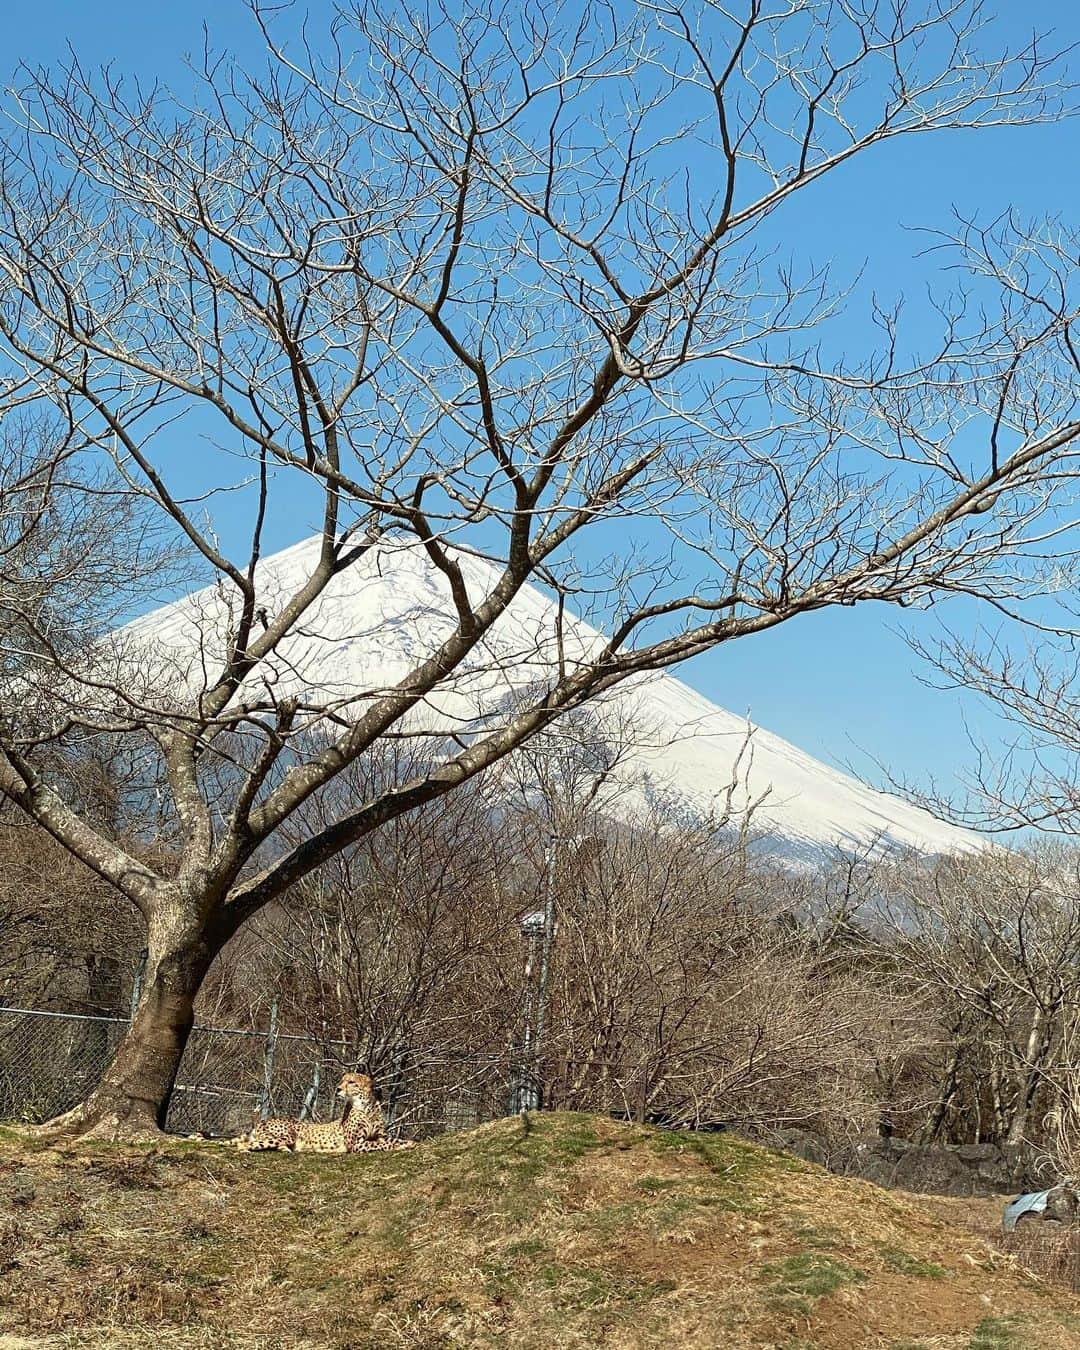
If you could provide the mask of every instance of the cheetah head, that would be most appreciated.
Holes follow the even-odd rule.
[[[370,1075],[363,1073],[346,1073],[341,1079],[337,1089],[337,1095],[341,1098],[354,1101],[360,1100],[368,1102],[375,1100],[374,1082]]]

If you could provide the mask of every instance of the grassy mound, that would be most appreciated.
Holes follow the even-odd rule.
[[[0,1350],[28,1347],[354,1347],[738,1347],[1022,1350],[1026,1347],[1080,1346],[1080,1300],[1044,1283],[922,1203],[725,1136],[692,1136],[629,1126],[590,1116],[559,1113],[507,1120],[433,1141],[407,1154],[345,1158],[240,1154],[213,1146],[177,1143],[163,1151],[96,1144],[49,1152],[10,1132],[0,1134]]]

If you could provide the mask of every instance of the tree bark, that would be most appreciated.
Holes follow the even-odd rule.
[[[929,1121],[923,1132],[924,1142],[933,1143],[943,1129],[949,1108],[956,1093],[958,1085],[962,1042],[958,1029],[947,1060],[939,1094]]]
[[[114,1138],[155,1135],[163,1130],[176,1077],[193,1024],[195,998],[219,946],[208,937],[193,905],[166,904],[150,918],[147,969],[140,1004],[110,1066],[94,1091],[80,1105],[46,1123],[46,1132]]]
[[[1019,1145],[1025,1141],[1029,1118],[1044,1067],[1044,1060],[1048,1046],[1045,1032],[1046,1017],[1041,1009],[1036,1009],[1033,1015],[1023,1059],[1015,1075],[1016,1087],[1016,1099],[1013,1114],[1005,1140],[1007,1145]]]

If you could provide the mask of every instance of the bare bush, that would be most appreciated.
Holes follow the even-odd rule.
[[[1063,1051],[1080,954],[1080,886],[1076,857],[1067,851],[1045,849],[1025,854],[995,850],[976,857],[915,866],[894,878],[893,935],[902,969],[939,1016],[945,1042],[938,1101],[931,1119],[931,1134],[937,1133],[952,1110],[980,1137],[1017,1145],[1041,1135],[1039,1102],[1045,1111],[1052,1101],[1048,1073]]]

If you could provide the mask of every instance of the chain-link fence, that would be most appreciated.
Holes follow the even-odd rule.
[[[363,1057],[358,1047],[348,1042],[279,1032],[273,1014],[265,1031],[197,1025],[191,1033],[168,1112],[167,1129],[180,1134],[232,1135],[248,1129],[255,1113],[328,1120],[335,1114],[335,1087],[342,1073],[357,1067]],[[127,1019],[0,1006],[0,1119],[42,1121],[75,1105],[99,1082],[129,1024]],[[390,1130],[410,1138],[470,1127],[532,1105],[535,1094],[512,1055],[472,1055],[400,1046],[377,1079]]]
[[[1036,1219],[1019,1225],[1013,1233],[1005,1234],[995,1233],[993,1239],[1004,1251],[1017,1258],[1023,1266],[1038,1273],[1048,1280],[1075,1291],[1080,1289],[1080,1228],[1075,1224]]]

